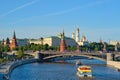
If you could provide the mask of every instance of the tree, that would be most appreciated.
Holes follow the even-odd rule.
[[[67,46],[67,50],[70,51],[72,50],[72,48],[69,44],[69,46]]]
[[[43,45],[43,50],[49,50],[49,46],[50,45],[47,44]]]
[[[49,46],[49,50],[54,50],[55,48],[51,46]]]
[[[60,49],[60,45],[56,47],[56,50],[59,51]]]
[[[97,52],[98,50],[97,46],[94,51]]]
[[[0,52],[4,52],[4,46],[2,45],[0,45]]]
[[[10,43],[10,41],[8,37],[7,36],[6,43],[8,46]]]
[[[10,49],[9,45],[5,45],[4,48],[5,53],[6,52],[10,51]]]
[[[3,54],[1,51],[0,54],[0,58],[4,57],[2,56]]]
[[[19,49],[18,45],[17,47],[16,47],[11,50],[15,50],[18,51]]]
[[[17,58],[21,59],[24,55],[24,54],[23,50],[18,50],[17,54]]]
[[[108,51],[115,51],[115,47],[114,49],[115,46],[113,45],[108,45],[107,48]]]
[[[72,51],[74,51],[78,48],[75,46],[74,46],[72,47]]]

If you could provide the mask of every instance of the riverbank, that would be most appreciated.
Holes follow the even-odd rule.
[[[26,60],[20,60],[8,62],[0,65],[0,80],[4,80],[5,78],[9,79],[11,73],[16,67],[26,64],[36,62],[38,62],[38,59],[30,59]]]
[[[119,71],[120,69],[120,62],[116,61],[107,61],[107,65],[114,67]]]
[[[28,64],[18,67],[14,70],[13,71],[11,74],[11,75],[10,79],[13,80],[79,80],[76,74],[77,70],[76,72],[78,66],[76,66],[74,61],[73,61],[74,63],[72,64],[68,64],[50,63],[52,62],[48,63],[36,63]],[[96,80],[120,80],[120,72],[117,71],[113,68],[109,67],[102,65],[104,66],[99,66],[93,65],[91,66],[92,72],[92,74],[95,79]],[[94,61],[92,62],[92,60],[86,60],[85,63],[86,61],[85,65],[88,62],[93,63],[95,62],[96,63],[98,62],[96,59],[97,62]],[[99,63],[103,64],[102,63],[104,64],[104,62],[99,61],[100,62]]]

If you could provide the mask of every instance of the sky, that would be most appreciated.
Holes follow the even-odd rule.
[[[0,0],[0,40],[4,39],[2,38],[6,39],[7,37],[12,38],[13,33],[15,30],[17,38],[36,38],[44,37],[55,36],[62,32],[64,29],[65,35],[66,36],[70,38],[73,32],[75,33],[77,26],[80,30],[80,38],[84,35],[86,36],[87,40],[92,41],[99,41],[99,39],[102,39],[104,41],[115,40],[120,41],[120,4],[120,0]]]

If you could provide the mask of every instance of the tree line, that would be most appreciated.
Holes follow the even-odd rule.
[[[25,50],[39,51],[59,51],[60,46],[55,47],[51,46],[50,46],[47,44],[41,45],[43,44],[38,44],[30,43],[32,44],[28,44],[24,46],[19,46],[13,49],[14,50],[19,51],[17,50],[27,51]],[[103,51],[104,45],[103,43],[91,42],[93,43],[88,44],[90,45],[79,46],[79,49],[81,51],[87,51],[85,52],[90,51]],[[10,50],[9,45],[4,45],[6,46],[0,45],[0,52],[9,52]],[[115,51],[115,47],[116,46],[105,43],[106,45],[106,50],[109,52]],[[66,51],[76,51],[78,48],[77,46],[72,46],[68,45],[67,47],[66,45]],[[120,51],[120,47],[117,47],[117,50]]]
[[[23,58],[27,56],[27,57],[30,55],[26,55],[25,56],[24,51],[28,50],[37,51],[59,51],[60,50],[60,46],[55,47],[51,46],[50,46],[47,44],[41,45],[43,44],[38,44],[30,43],[32,44],[28,44],[24,46],[19,46],[13,49],[13,50],[17,51],[17,56],[15,55],[13,55],[11,59],[15,59],[15,58],[19,59]],[[70,45],[66,46],[66,51],[72,51],[73,52],[77,50],[78,49],[82,52],[94,52],[92,51],[96,52],[101,51],[102,53],[104,46],[104,44],[102,43],[93,42],[88,45],[80,46],[79,47],[75,46],[68,46]],[[4,45],[4,46],[0,44],[0,62],[4,62],[4,61],[8,60],[7,55],[7,54],[5,53],[10,52],[10,48],[9,45]],[[114,52],[115,51],[115,47],[116,46],[112,45],[105,43],[106,45],[106,51],[109,52]],[[120,47],[118,45],[117,49],[119,53],[120,50]]]

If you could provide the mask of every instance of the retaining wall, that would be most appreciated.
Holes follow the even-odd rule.
[[[6,73],[1,74],[0,79],[1,80],[9,80],[11,75],[11,73],[16,67],[26,64],[36,62],[38,62],[38,59],[31,59],[27,60],[22,60],[16,61],[9,66],[7,67],[6,72]]]
[[[120,62],[116,61],[107,61],[107,65],[113,66],[114,67],[119,70],[120,70]]]

